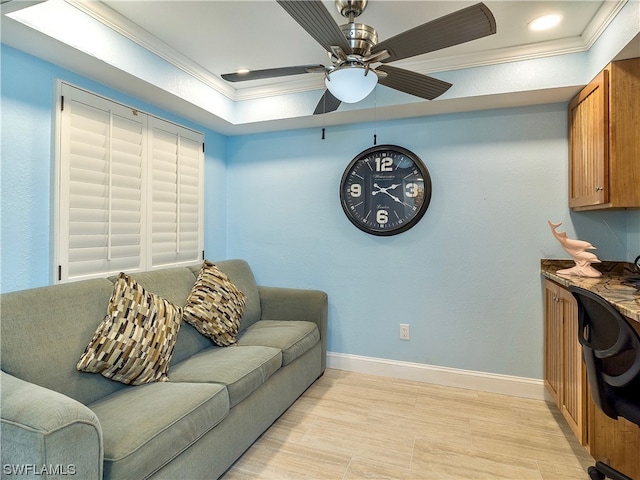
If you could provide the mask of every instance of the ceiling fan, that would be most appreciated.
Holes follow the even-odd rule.
[[[275,0],[289,15],[328,52],[332,65],[328,67],[321,64],[284,67],[223,74],[222,79],[231,82],[255,80],[310,73],[324,73],[326,89],[313,114],[318,114],[335,111],[342,102],[354,103],[366,97],[378,83],[399,91],[429,100],[436,98],[452,87],[450,83],[404,69],[392,66],[388,63],[463,43],[496,33],[496,23],[493,14],[482,2],[444,16],[411,29],[378,43],[377,31],[369,25],[354,22],[354,18],[360,15],[366,7],[368,0],[335,0],[336,7],[342,16],[348,18],[349,23],[339,27],[321,0]]]

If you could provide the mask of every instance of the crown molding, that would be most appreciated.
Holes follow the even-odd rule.
[[[616,2],[605,1],[601,7],[587,26],[581,36],[587,50],[589,50],[613,20],[626,4],[630,0],[619,0]]]
[[[232,100],[236,101],[236,90],[225,82],[198,64],[182,54],[169,45],[109,7],[100,1],[63,0],[67,3],[78,9],[123,36],[134,42],[143,48],[156,55],[221,94]]]

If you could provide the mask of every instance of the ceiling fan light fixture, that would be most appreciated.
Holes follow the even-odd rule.
[[[378,81],[378,77],[375,72],[360,65],[349,65],[337,68],[328,73],[325,79],[325,85],[334,97],[345,103],[356,103],[367,97],[374,89]]]

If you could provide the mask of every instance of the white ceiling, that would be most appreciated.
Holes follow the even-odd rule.
[[[273,0],[198,0],[194,1],[148,0],[64,0],[116,32],[128,38],[234,102],[267,98],[299,92],[313,93],[313,102],[305,113],[239,125],[220,122],[215,113],[187,99],[163,91],[162,87],[95,61],[95,56],[86,54],[81,45],[61,45],[3,16],[2,42],[88,76],[127,93],[136,95],[227,134],[301,127],[320,124],[310,113],[323,92],[323,77],[320,73],[229,84],[219,77],[242,68],[259,69],[318,63],[330,65],[327,53]],[[486,0],[485,4],[494,14],[498,28],[494,35],[392,64],[436,77],[440,74],[472,68],[588,51],[620,10],[627,4],[627,0],[578,0],[562,1]],[[370,0],[366,10],[356,21],[375,27],[381,40],[471,5],[478,1],[392,0]],[[559,89],[521,91],[510,97],[479,95],[471,101],[456,97],[448,101],[398,101],[398,109],[389,104],[377,110],[378,119],[426,114],[423,105],[430,104],[432,113],[565,101],[577,91],[575,83]],[[367,120],[371,117],[364,102],[362,106],[344,106],[322,119],[323,125]],[[563,19],[559,26],[545,32],[530,32],[526,25],[535,18],[546,13],[559,13]],[[332,0],[324,1],[325,5],[339,25],[348,22],[337,11]],[[2,5],[2,13],[17,9],[16,4],[39,3],[14,0]],[[640,56],[639,40],[626,56]]]
[[[233,72],[240,68],[258,69],[309,64],[330,64],[326,52],[274,1],[235,0],[231,1],[137,1],[106,0],[87,4],[86,8],[124,29],[134,38],[152,44],[159,51],[169,55],[182,57],[202,69],[201,73],[219,79],[221,74]],[[393,64],[422,73],[427,73],[509,61],[586,50],[595,39],[621,3],[617,0],[599,1],[516,1],[485,1],[496,18],[497,34]],[[373,26],[382,40],[470,5],[477,1],[436,1],[370,0],[365,11],[356,21]],[[233,84],[237,99],[276,94],[302,78],[296,77],[237,83]],[[532,32],[526,27],[531,20],[548,13],[559,13],[564,18],[560,25],[548,31]],[[324,1],[325,5],[339,25],[349,22],[338,13],[332,0]],[[321,74],[302,75],[310,87],[321,88],[323,78]],[[102,5],[108,6],[113,12],[103,9]]]

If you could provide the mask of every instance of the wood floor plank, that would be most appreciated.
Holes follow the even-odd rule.
[[[575,438],[554,404],[541,401],[330,369],[286,411],[223,476],[223,480],[365,480],[428,480],[506,479],[531,480],[582,480],[587,478],[586,470],[593,460]]]

